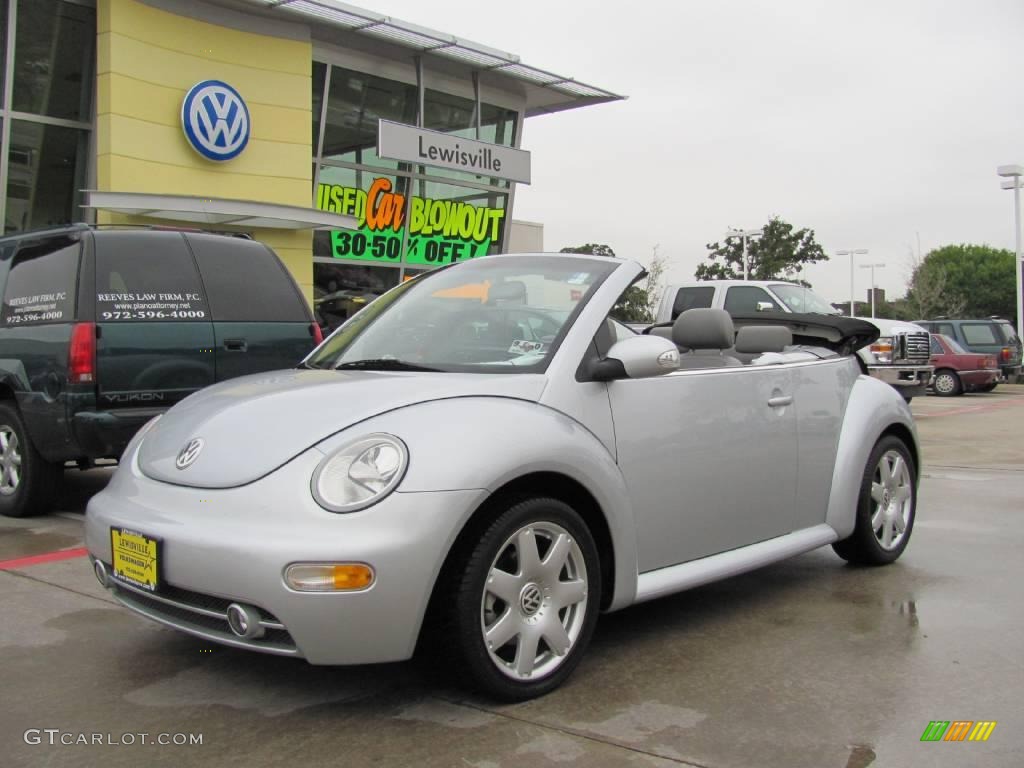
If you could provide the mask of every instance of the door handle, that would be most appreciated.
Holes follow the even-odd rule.
[[[783,396],[776,396],[768,399],[768,405],[772,407],[782,407],[792,404],[793,398],[791,395],[785,395]]]
[[[247,347],[247,343],[245,339],[225,339],[223,345],[227,351],[246,351]]]

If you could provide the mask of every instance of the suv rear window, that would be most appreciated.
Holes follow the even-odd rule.
[[[105,232],[96,234],[96,319],[101,322],[138,321],[209,322],[209,310],[195,264],[181,234],[177,232],[142,231],[138,232]]]
[[[305,302],[285,269],[273,252],[259,242],[221,236],[190,234],[186,236],[198,263],[208,295],[214,321],[225,322],[259,321],[264,322],[311,322]]]
[[[672,310],[672,320],[675,320],[682,312],[694,308],[711,308],[715,289],[712,285],[707,287],[702,287],[680,288],[675,298]]]
[[[23,246],[17,251],[7,278],[3,301],[1,324],[5,326],[68,322],[74,320],[75,300],[81,242],[78,237],[61,236]]]
[[[963,323],[961,326],[961,331],[967,344],[972,345],[994,345],[1003,343],[1001,339],[997,339],[994,324],[984,323]]]
[[[1013,344],[1017,341],[1017,335],[1015,330],[1009,322],[1005,321],[996,321],[996,327],[1001,331],[1006,343]]]

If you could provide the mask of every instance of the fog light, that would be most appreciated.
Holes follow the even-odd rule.
[[[256,639],[263,636],[265,628],[260,625],[259,613],[253,608],[236,603],[232,603],[227,607],[226,615],[229,627],[236,636],[245,639]]]
[[[109,587],[109,580],[107,568],[102,561],[95,559],[93,562],[94,573],[98,581],[102,587],[107,588]]]
[[[367,589],[374,583],[375,575],[371,566],[360,563],[297,563],[287,567],[284,574],[284,579],[288,587],[296,591],[315,592],[354,591]]]

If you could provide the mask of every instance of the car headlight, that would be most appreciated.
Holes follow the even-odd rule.
[[[366,436],[342,446],[324,459],[313,474],[311,485],[313,495],[320,505],[333,512],[353,512],[367,507],[379,501],[392,492],[401,480],[408,465],[408,451],[404,443],[395,436],[383,433],[377,433]]]

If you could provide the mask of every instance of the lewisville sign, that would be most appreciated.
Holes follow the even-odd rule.
[[[531,177],[530,152],[506,146],[483,142],[385,120],[379,120],[377,151],[378,157],[424,165],[428,165],[529,184]]]

